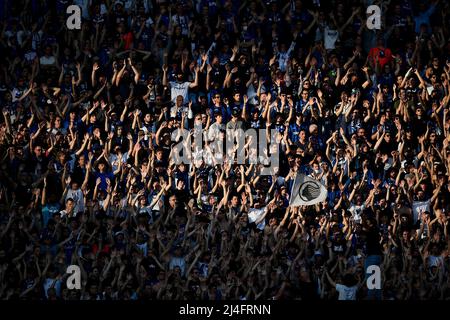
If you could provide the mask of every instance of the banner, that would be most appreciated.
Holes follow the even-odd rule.
[[[327,196],[327,190],[325,186],[318,181],[308,176],[298,173],[297,172],[292,189],[291,196],[290,206],[313,205],[321,202],[325,200]]]

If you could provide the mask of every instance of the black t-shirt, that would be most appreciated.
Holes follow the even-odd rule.
[[[421,136],[425,134],[427,126],[427,120],[423,117],[422,116],[419,120],[416,116],[412,121],[412,128],[414,128],[414,135],[417,136]]]
[[[182,190],[176,189],[174,192],[180,204],[181,203],[188,203],[189,199],[189,195],[186,190]],[[185,181],[186,186],[188,183],[188,181]]]
[[[381,153],[382,154],[386,154],[390,155],[392,151],[396,150],[397,149],[397,145],[392,140],[392,136],[391,139],[392,143],[388,143],[384,140],[382,141],[380,145],[379,150]]]
[[[27,185],[18,184],[18,185],[15,191],[16,199],[17,203],[24,206],[28,205],[31,202],[32,196],[31,188]]]
[[[299,283],[298,292],[302,300],[313,300],[317,299],[317,293],[315,284],[313,281],[307,282],[303,281],[299,281]]]
[[[149,278],[152,280],[156,279],[157,276],[160,270],[160,268],[158,264],[156,262],[153,257],[147,257],[143,259],[143,265],[148,274]]]
[[[370,229],[366,231],[366,254],[369,255],[381,255],[382,253],[381,247],[379,241],[380,241],[380,237],[379,232],[377,227],[371,227]]]

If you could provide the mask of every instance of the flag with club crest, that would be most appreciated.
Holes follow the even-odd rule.
[[[327,196],[327,190],[325,186],[317,180],[303,174],[297,173],[293,185],[290,200],[290,206],[313,205],[321,202],[325,200]]]

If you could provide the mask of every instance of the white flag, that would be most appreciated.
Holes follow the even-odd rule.
[[[325,200],[327,196],[327,191],[326,187],[316,180],[312,178],[302,174],[298,173],[294,181],[291,194],[290,206],[313,205],[321,202]]]

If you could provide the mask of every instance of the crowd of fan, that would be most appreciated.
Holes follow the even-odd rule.
[[[366,9],[372,1],[345,0],[327,1],[200,0],[192,1],[130,0],[59,0],[55,2],[34,0],[4,0],[0,8],[0,110],[0,299],[63,300],[162,300],[375,299],[450,299],[450,268],[448,235],[450,142],[448,104],[450,97],[450,4],[445,1],[373,1],[381,7],[381,30],[368,28]],[[280,162],[273,175],[261,175],[262,164],[238,164],[225,154],[223,164],[210,156],[210,145],[223,139],[226,131],[238,129],[275,129]],[[298,172],[318,180],[328,188],[328,199],[314,206],[289,207],[291,187]],[[199,124],[206,139],[189,154],[193,163],[174,164],[172,132],[180,128],[191,130]],[[67,30],[66,6],[77,3],[82,9],[82,30]],[[381,290],[369,290],[366,283],[368,265],[381,266]],[[68,290],[66,268],[77,264],[81,271],[81,289]],[[254,152],[248,139],[242,149],[247,160]],[[199,153],[203,160],[193,160]]]

